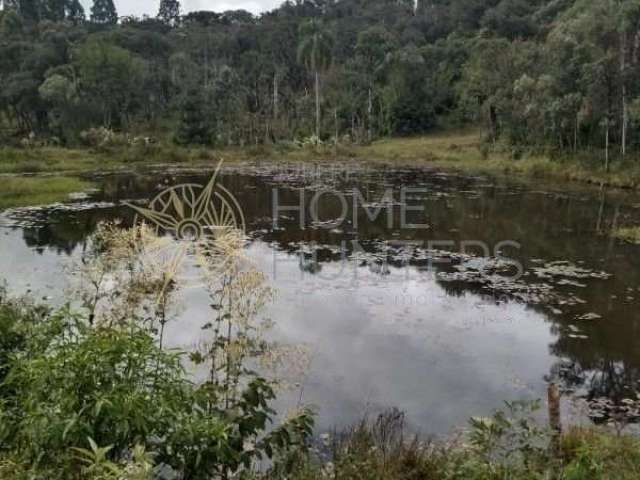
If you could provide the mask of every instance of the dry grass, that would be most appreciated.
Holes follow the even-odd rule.
[[[627,242],[636,244],[640,244],[640,226],[636,226],[634,227],[625,227],[619,228],[612,233],[613,237]]]

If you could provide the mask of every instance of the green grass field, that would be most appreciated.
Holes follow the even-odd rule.
[[[489,150],[484,149],[478,130],[465,130],[438,133],[421,137],[385,139],[359,149],[358,155],[388,161],[418,164],[424,163],[443,168],[449,168],[472,173],[486,173],[587,183],[634,189],[640,187],[640,162],[630,160],[613,162],[608,173],[604,171],[603,163],[597,154],[567,156],[555,159],[545,155],[524,153],[515,158],[506,148]]]
[[[50,204],[68,199],[70,194],[78,192],[82,192],[92,187],[91,183],[76,178],[59,176],[25,177],[18,177],[6,176],[0,178],[0,209],[13,207]]]

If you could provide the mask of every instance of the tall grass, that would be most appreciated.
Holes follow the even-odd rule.
[[[498,412],[493,417],[472,420],[467,431],[448,441],[422,441],[406,429],[404,416],[395,409],[374,418],[368,418],[331,438],[325,437],[324,453],[312,457],[301,457],[292,469],[268,477],[274,480],[314,480],[322,478],[340,480],[565,480],[628,480],[640,478],[640,439],[629,436],[619,436],[603,430],[584,428],[572,428],[555,441],[551,433],[533,423],[529,418]]]

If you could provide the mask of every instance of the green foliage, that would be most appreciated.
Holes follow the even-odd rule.
[[[630,480],[637,477],[640,473],[640,445],[636,437],[612,435],[604,432],[575,428],[566,433],[561,440],[561,453],[564,457],[563,480]]]
[[[532,410],[537,409],[537,403],[519,402],[507,405],[507,411],[499,412],[489,418],[471,420],[470,428],[461,438],[445,442],[423,442],[407,432],[402,414],[392,410],[372,419],[365,419],[354,427],[334,436],[324,434],[322,451],[317,458],[298,457],[287,472],[275,472],[267,478],[305,480],[321,478],[338,478],[346,480],[408,480],[415,479],[438,480],[594,480],[633,479],[640,473],[640,446],[637,438],[616,436],[608,433],[585,429],[573,429],[559,439],[559,448],[557,452],[552,449],[547,434],[528,417]]]
[[[330,64],[331,60],[331,51],[332,39],[320,21],[315,19],[310,19],[300,25],[299,32],[301,39],[298,49],[298,60],[302,63],[313,73],[315,80],[314,84],[315,92],[315,120],[316,122],[315,135],[318,139],[321,137],[321,93],[320,72],[326,70]]]
[[[17,353],[23,351],[33,328],[37,325],[42,317],[48,313],[47,309],[42,307],[37,307],[25,302],[18,302],[8,299],[6,289],[4,285],[0,285],[0,385],[4,382],[9,371],[12,358]]]
[[[540,407],[540,402],[506,402],[506,411],[498,411],[490,418],[474,418],[470,419],[471,431],[469,438],[470,443],[479,457],[488,467],[494,470],[505,465],[522,465],[528,468],[536,466],[544,466],[548,461],[548,447],[551,436],[546,430],[540,428],[532,416]]]
[[[115,24],[117,23],[118,17],[113,0],[95,0],[91,9],[91,22],[104,25]]]
[[[180,2],[177,0],[161,0],[158,15],[158,19],[164,23],[171,26],[176,26],[180,19]]]
[[[7,10],[9,11],[4,11],[0,17],[0,24],[3,37],[13,37],[20,34],[22,31],[23,26],[21,18],[15,10]]]
[[[38,0],[19,0],[17,3],[19,13],[21,17],[25,22],[30,23],[38,22],[40,19],[40,6]]]
[[[67,78],[59,74],[54,74],[46,79],[44,83],[39,88],[40,95],[44,100],[55,104],[62,105],[73,101],[76,96],[76,92],[75,85]]]
[[[101,445],[111,445],[116,452],[123,452],[134,441],[148,442],[150,435],[164,435],[172,426],[174,409],[184,397],[185,386],[175,379],[182,374],[177,356],[157,351],[152,338],[142,332],[112,331],[106,329],[86,332],[84,325],[65,315],[59,318],[55,316],[34,334],[37,344],[28,350],[30,359],[18,359],[5,384],[17,393],[10,401],[21,408],[14,415],[12,436],[23,454],[31,462],[42,461],[48,464],[57,464],[59,452],[84,443],[83,439],[89,436]],[[54,345],[48,344],[52,330],[63,338]]]
[[[305,64],[305,66],[314,72],[328,68],[331,60],[331,47],[332,41],[330,36],[328,35],[321,22],[317,20],[309,20],[301,25],[299,33],[302,39],[298,49],[298,58],[300,62]]]
[[[202,95],[197,91],[193,91],[188,94],[182,103],[178,128],[175,139],[178,144],[187,145],[191,144],[202,145],[210,145],[214,139],[212,130],[211,119],[205,110]]]
[[[272,457],[274,452],[303,447],[311,427],[311,416],[302,415],[265,435],[272,412],[268,405],[275,395],[264,380],[256,379],[250,382],[238,402],[226,409],[210,408],[212,395],[220,395],[208,386],[194,387],[183,370],[179,353],[161,350],[153,336],[132,324],[127,327],[91,327],[81,319],[64,310],[32,321],[15,306],[3,304],[2,314],[4,370],[6,377],[0,388],[2,425],[0,443],[10,448],[11,457],[37,471],[49,472],[49,478],[67,478],[63,472],[79,471],[94,478],[117,478],[118,469],[131,458],[140,460],[143,451],[153,452],[153,465],[165,465],[194,479],[208,478],[216,472],[222,474],[250,467],[263,456]],[[251,450],[246,447],[248,441],[255,443]]]
[[[556,0],[452,0],[432,2],[391,1],[289,2],[258,18],[246,11],[194,12],[181,16],[178,0],[162,0],[157,18],[128,18],[118,23],[113,0],[95,0],[90,25],[83,22],[84,13],[78,0],[10,0],[0,22],[0,102],[2,141],[17,144],[32,134],[68,146],[78,142],[80,132],[97,127],[166,137],[169,131],[180,144],[255,145],[297,141],[313,136],[328,143],[369,143],[380,136],[423,133],[441,125],[482,124],[485,140],[491,146],[556,156],[588,151],[589,156],[601,158],[606,171],[626,163],[619,159],[636,156],[640,145],[640,88],[633,80],[640,71],[638,39],[640,9],[635,0]]]
[[[82,465],[81,472],[84,478],[107,480],[152,480],[154,477],[153,466],[154,456],[146,452],[143,446],[137,445],[131,452],[131,460],[121,465],[116,464],[108,460],[108,455],[112,447],[100,448],[90,437],[88,440],[90,449],[76,448],[72,450],[76,452],[75,459]]]
[[[93,184],[78,178],[70,177],[51,176],[47,177],[34,177],[17,176],[5,179],[3,183],[3,188],[0,192],[0,208],[6,208],[24,206],[43,205],[68,200],[70,194],[82,192],[92,188]],[[39,171],[40,165],[36,163],[22,165],[22,170]]]
[[[92,103],[100,106],[104,126],[108,127],[115,123],[119,125],[126,124],[128,119],[128,115],[137,94],[144,68],[143,62],[128,50],[122,48],[97,39],[93,39],[83,44],[75,54],[75,65],[85,92],[90,96],[88,100]]]
[[[143,253],[150,243],[161,241],[143,228],[129,231],[102,225],[84,259],[79,296],[83,308],[74,314],[69,307],[53,312],[24,302],[8,300],[3,289],[0,296],[0,476],[14,478],[129,480],[153,479],[160,473],[194,479],[226,478],[251,472],[259,462],[270,458],[275,464],[295,452],[305,452],[313,423],[311,413],[302,411],[277,427],[271,425],[275,412],[269,407],[275,396],[272,384],[246,368],[243,355],[234,354],[231,367],[230,352],[238,352],[249,336],[249,330],[237,338],[228,336],[205,356],[223,367],[220,375],[198,383],[184,369],[185,353],[163,348],[163,333],[174,275],[169,265],[148,264]],[[231,268],[225,276],[234,288],[227,291],[221,312],[225,321],[241,316],[247,324],[263,305],[262,293],[252,293],[262,278]],[[109,277],[117,284],[116,291],[104,290],[102,284]]]

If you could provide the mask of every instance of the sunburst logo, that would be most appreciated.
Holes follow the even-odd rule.
[[[151,224],[159,235],[168,234],[178,239],[196,241],[205,238],[216,238],[231,231],[238,231],[245,232],[246,228],[245,219],[240,205],[234,196],[224,187],[218,183],[218,178],[223,162],[221,160],[207,185],[193,184],[181,184],[167,188],[157,195],[145,208],[129,203],[124,203],[136,212],[135,224],[143,222]]]

